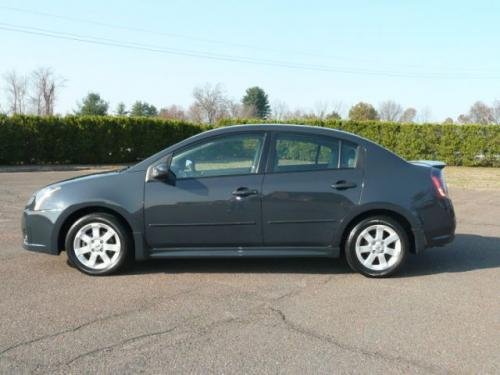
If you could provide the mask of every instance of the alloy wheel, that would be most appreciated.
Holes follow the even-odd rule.
[[[119,259],[119,255],[122,250],[122,247],[118,233],[109,225],[101,222],[93,222],[85,225],[79,229],[74,238],[73,244],[74,252],[79,262],[83,265],[94,270],[101,270],[111,267],[117,263]]]
[[[368,269],[374,271],[384,271],[390,268],[399,261],[402,255],[402,246],[401,239],[395,230],[390,226],[382,224],[377,224],[366,227],[358,236],[355,245],[355,252],[358,259],[361,264]]]

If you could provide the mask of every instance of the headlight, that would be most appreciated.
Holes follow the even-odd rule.
[[[35,211],[40,210],[43,204],[52,194],[61,189],[61,187],[59,186],[50,186],[43,189],[42,189],[35,194],[35,202],[34,209]]]

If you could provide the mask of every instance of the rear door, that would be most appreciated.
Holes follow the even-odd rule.
[[[289,132],[275,132],[272,138],[270,156],[264,181],[262,205],[263,214],[264,244],[270,246],[330,246],[339,223],[359,201],[362,187],[363,175],[360,159],[360,151],[358,145],[328,136]]]

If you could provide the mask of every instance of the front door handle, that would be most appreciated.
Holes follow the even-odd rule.
[[[339,190],[343,190],[351,188],[355,188],[357,185],[356,183],[348,181],[343,180],[339,180],[341,181],[338,181],[334,184],[331,185],[331,189],[332,188]]]
[[[246,187],[241,187],[232,192],[232,196],[233,195],[237,197],[245,197],[258,194],[258,191],[255,189],[250,189]]]

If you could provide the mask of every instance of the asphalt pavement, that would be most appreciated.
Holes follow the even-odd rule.
[[[351,272],[343,260],[320,259],[184,260],[152,261],[137,264],[129,273],[110,277],[89,277],[68,266],[65,253],[53,256],[25,251],[21,246],[20,218],[24,205],[33,191],[51,182],[90,172],[70,171],[0,173],[0,373],[252,373],[323,374],[342,373],[492,373],[500,374],[500,191],[480,191],[457,189],[451,191],[458,219],[457,236],[453,243],[410,258],[400,274],[388,279],[370,279]]]

